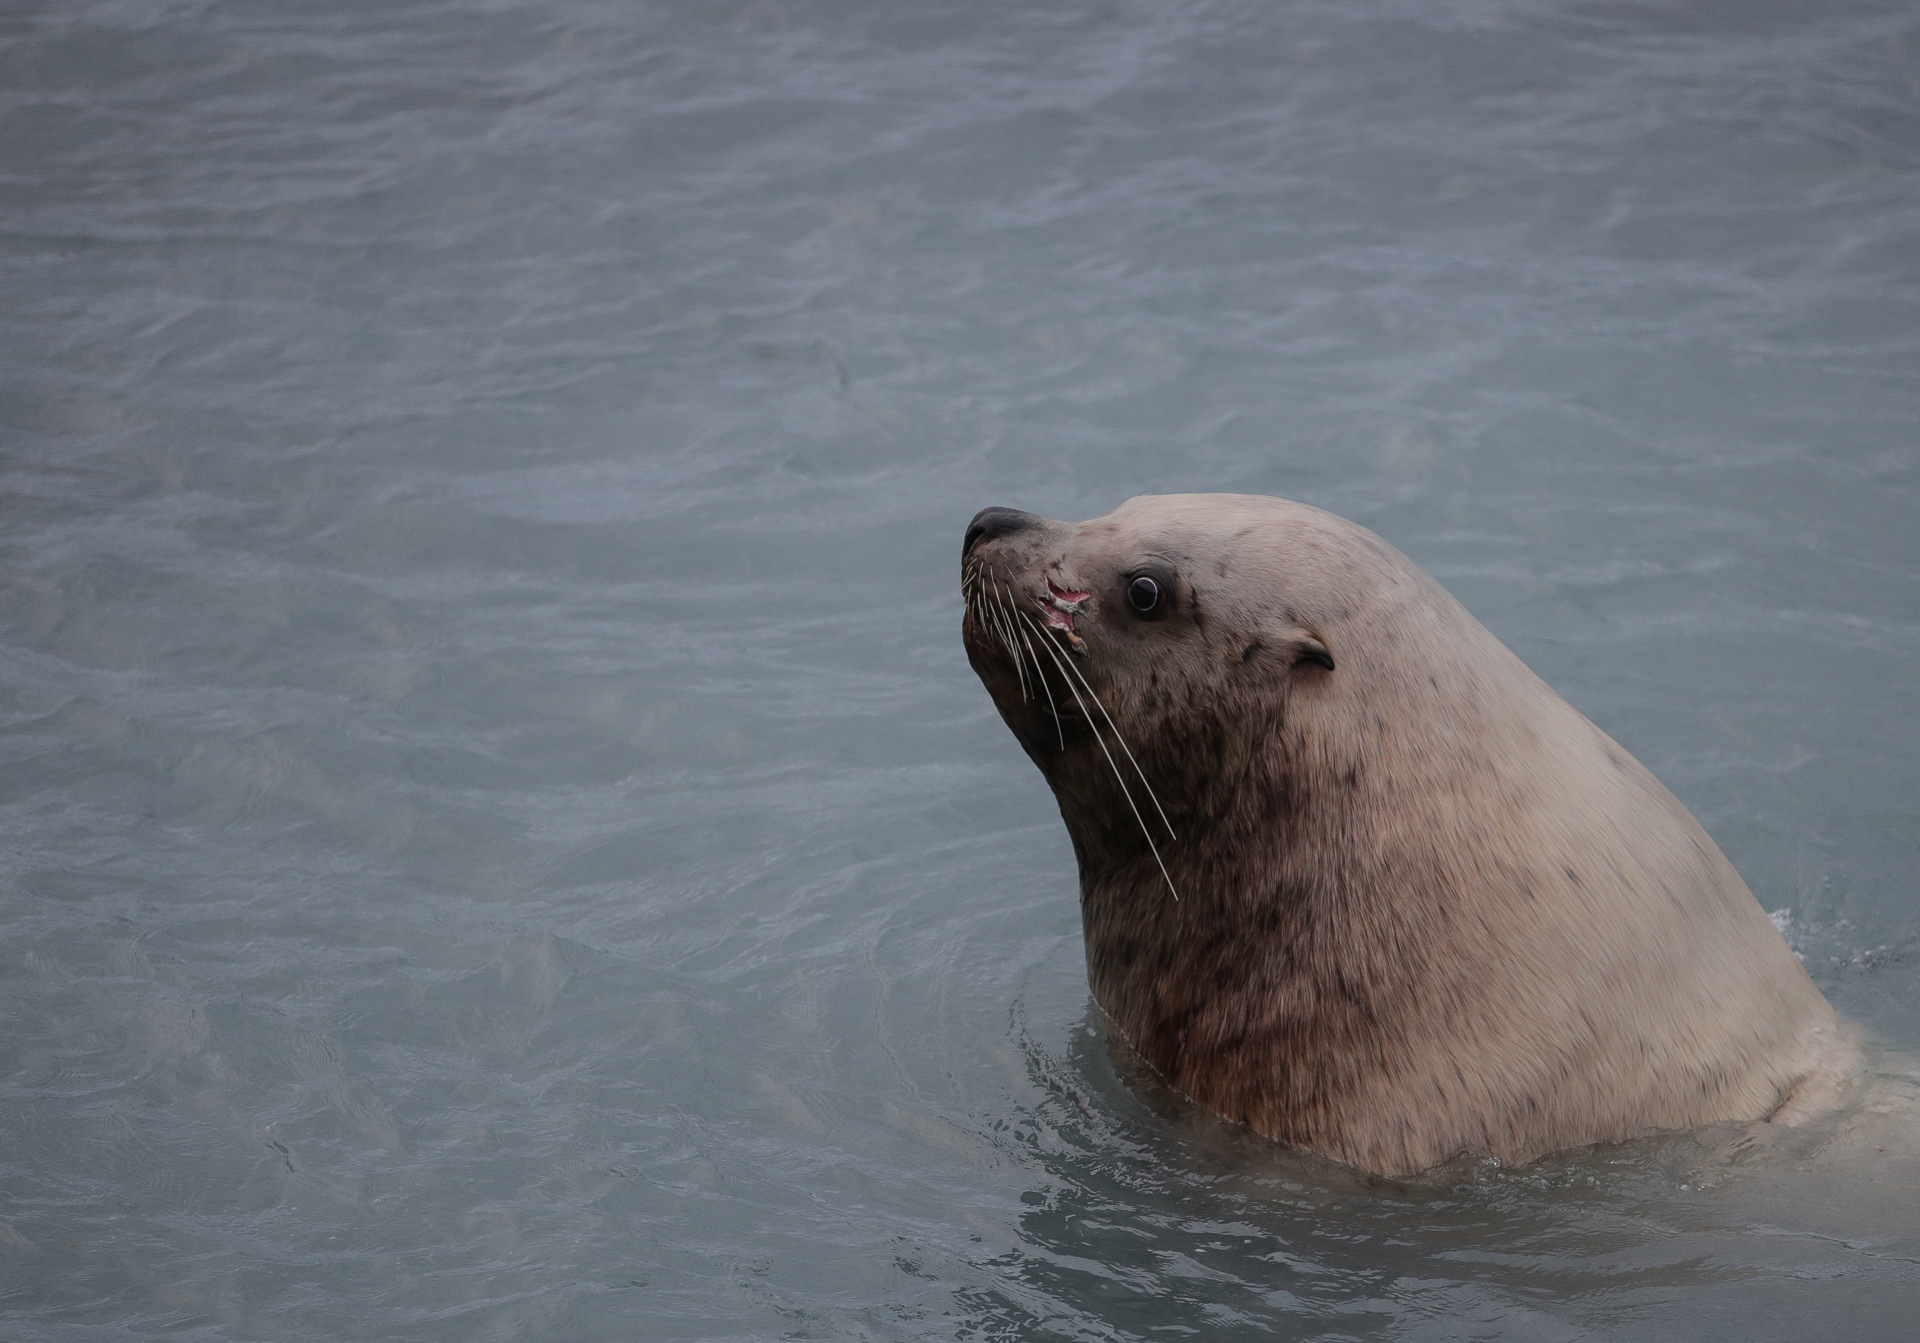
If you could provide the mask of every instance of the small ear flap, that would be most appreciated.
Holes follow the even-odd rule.
[[[1285,631],[1281,640],[1283,646],[1291,648],[1296,654],[1296,665],[1301,662],[1312,662],[1331,672],[1335,667],[1335,660],[1330,650],[1320,636],[1310,629],[1296,627]]]
[[[1321,638],[1309,630],[1301,630],[1300,639],[1294,646],[1300,648],[1300,662],[1305,663],[1318,663],[1328,671],[1332,671],[1332,649],[1321,643]]]
[[[1261,653],[1270,650],[1291,652],[1294,667],[1303,662],[1312,662],[1330,671],[1334,670],[1335,662],[1331,651],[1318,634],[1306,628],[1294,626],[1284,626],[1270,629],[1248,645],[1242,655],[1242,662],[1250,662]]]

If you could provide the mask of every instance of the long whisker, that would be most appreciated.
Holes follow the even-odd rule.
[[[998,583],[990,575],[989,580],[994,586],[994,595],[989,605],[1009,654],[1014,661],[1021,688],[1023,703],[1030,701],[1030,696],[1024,659],[1020,647],[1013,637],[1014,627],[1006,617],[1005,604],[998,598]]]
[[[1032,679],[1038,683],[1046,698],[1055,723],[1059,747],[1064,750],[1064,731],[1050,685],[1042,672],[1038,654],[1024,631],[1013,620],[1014,611],[1009,601],[995,601],[1004,619],[989,619],[985,608],[986,600],[980,581],[981,567],[979,560],[969,560],[963,570],[963,598],[968,609],[978,623],[992,625],[998,628],[1004,644],[1007,628],[1024,645],[1026,657],[1033,662]],[[1020,663],[1020,650],[1013,648],[1017,671]],[[1028,696],[1023,679],[1023,701]],[[996,599],[999,595],[998,585],[995,581]]]
[[[1016,671],[1020,678],[1023,703],[1030,698],[1023,667],[1020,649],[1016,646],[1010,629],[994,606],[982,581],[982,567],[978,560],[968,561],[963,577],[963,585],[969,610],[979,628],[997,638],[1015,663]]]
[[[982,580],[982,570],[978,560],[969,562],[964,581],[966,588],[969,609],[978,625],[998,636],[1004,645],[1006,641],[1005,632],[989,610],[987,596]]]
[[[1029,701],[1030,697],[1024,658],[1014,636],[1017,627],[1011,618],[1011,608],[1001,594],[997,577],[990,573],[989,580],[993,588],[993,604],[999,614],[1003,638],[1014,661],[1021,685],[1023,702]]]
[[[1024,629],[1017,630],[1023,643],[1027,644],[1029,652],[1033,656],[1036,678],[1040,683],[1048,702],[1049,709],[1055,721],[1060,748],[1064,751],[1064,730],[1057,706],[1051,693],[1050,685],[1045,679],[1042,668]]]
[[[1071,679],[1067,679],[1067,685],[1069,690],[1080,705],[1082,713],[1087,716],[1088,725],[1093,728],[1095,737],[1115,776],[1125,798],[1139,825],[1167,885],[1175,900],[1179,901],[1179,896],[1151,835],[1151,831],[1134,801],[1115,760],[1089,714],[1078,690]],[[1045,632],[1033,618],[1022,611],[1021,615],[1038,630],[1041,635],[1040,643],[1057,665],[1061,665],[1063,678],[1067,678],[1067,672],[1053,642],[1045,637]],[[1107,718],[1111,726],[1111,717]],[[1118,736],[1116,728],[1115,733],[1117,740]],[[1092,693],[1089,686],[1088,693]]]
[[[1112,729],[1114,737],[1129,760],[1167,830],[1170,838],[1177,841],[1177,835],[1151,786],[1112,717],[1082,673],[1069,660],[1066,664],[1069,672],[1078,679]],[[1045,629],[1029,617],[1030,622],[1045,635]],[[1051,640],[1046,640],[1050,646],[1055,643]]]

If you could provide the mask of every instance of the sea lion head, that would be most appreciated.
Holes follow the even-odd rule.
[[[1378,675],[1380,617],[1421,595],[1427,579],[1371,533],[1331,514],[1282,499],[1232,495],[1135,497],[1105,516],[1074,524],[996,506],[976,514],[963,539],[963,636],[970,660],[1008,725],[1052,786],[1080,856],[1084,876],[1154,857],[1168,894],[1184,894],[1171,872],[1204,846],[1204,832],[1253,803],[1267,820],[1288,806],[1273,790],[1298,792],[1299,750],[1328,737],[1346,702]]]

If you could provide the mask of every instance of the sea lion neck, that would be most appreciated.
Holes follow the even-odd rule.
[[[1249,1123],[1275,1139],[1324,1150],[1339,1146],[1338,1116],[1370,1078],[1400,1069],[1410,1038],[1403,1026],[1445,978],[1434,962],[1448,944],[1448,913],[1437,892],[1401,889],[1370,863],[1333,868],[1327,857],[1344,851],[1362,859],[1372,839],[1319,800],[1333,783],[1316,779],[1280,736],[1179,815],[1186,828],[1164,853],[1179,899],[1172,898],[1144,853],[1126,853],[1124,840],[1098,851],[1075,835],[1089,988],[1120,1034],[1169,1084],[1231,1121]]]

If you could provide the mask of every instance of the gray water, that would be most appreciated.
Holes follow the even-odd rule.
[[[1696,1134],[1411,1182],[1373,1181],[1267,1147],[1160,1094],[1107,1039],[1085,990],[1072,855],[1049,796],[968,670],[958,642],[960,532],[986,503],[1085,518],[1139,492],[1283,493],[1358,519],[1410,554],[1696,811],[1841,1010],[1899,1049],[1920,1048],[1920,10],[1897,2],[701,0],[698,4],[45,0],[0,12],[0,1331],[5,1339],[1884,1339],[1909,1336],[1920,1304],[1920,1187],[1784,1155],[1715,1173]]]

